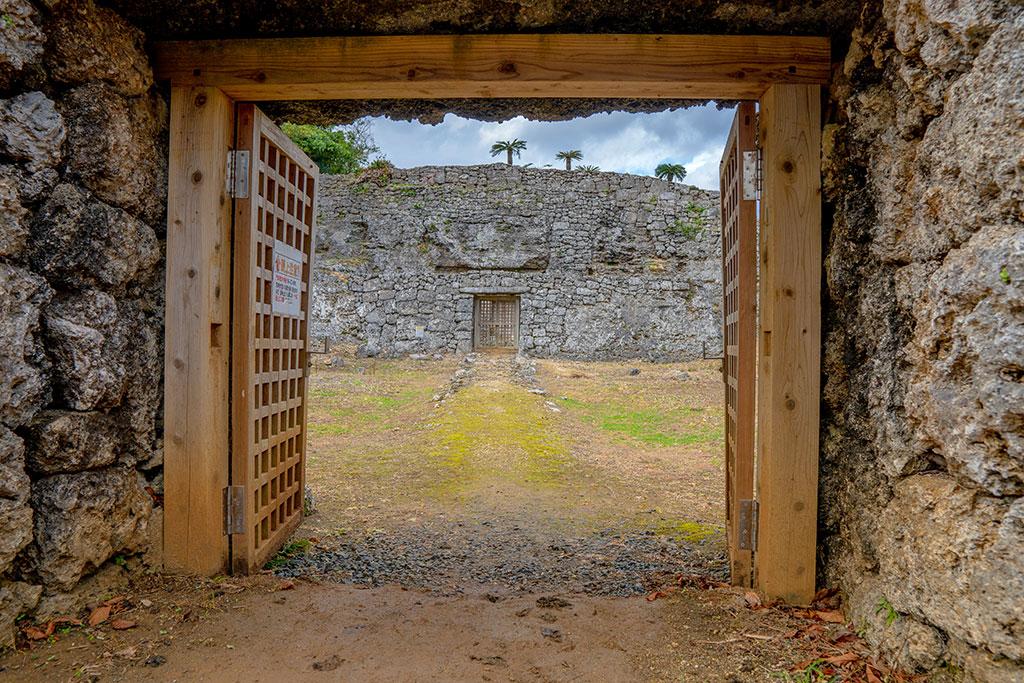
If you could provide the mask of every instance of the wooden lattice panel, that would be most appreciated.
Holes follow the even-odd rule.
[[[252,105],[239,105],[237,150],[250,151],[248,197],[236,199],[234,263],[232,486],[244,488],[244,512],[238,533],[232,534],[232,559],[236,572],[259,568],[282,545],[302,519],[306,444],[306,409],[309,330],[308,317],[316,193],[318,174],[316,165]]]
[[[482,297],[477,299],[475,315],[476,321],[476,346],[480,348],[513,348],[517,345],[518,333],[518,299],[510,296],[503,297]]]
[[[724,347],[723,374],[725,397],[725,447],[727,516],[732,582],[738,585],[752,586],[752,554],[749,548],[740,548],[740,500],[753,500],[755,422],[757,250],[756,239],[756,200],[743,198],[744,172],[743,153],[755,151],[755,111],[753,103],[745,102],[739,105],[724,152],[720,168],[722,229],[723,341]]]

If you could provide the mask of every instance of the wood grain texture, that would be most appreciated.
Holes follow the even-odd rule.
[[[235,200],[233,316],[232,485],[245,487],[245,531],[232,535],[232,569],[239,574],[258,570],[273,556],[302,520],[307,417],[309,328],[308,321],[317,190],[319,179],[317,166],[253,104],[238,105],[236,149],[251,151],[249,196]],[[293,246],[301,255],[301,302],[299,316],[276,310],[273,303],[274,253],[279,245]]]
[[[830,47],[826,38],[781,36],[562,34],[558,35],[493,35],[352,37],[163,42],[155,44],[155,73],[177,86],[203,85],[220,87],[228,96],[241,100],[512,97],[580,97],[757,99],[772,83],[824,84],[829,78]]]
[[[223,533],[222,489],[228,484],[228,353],[227,324],[229,320],[231,203],[226,194],[226,154],[232,145],[233,103],[216,88],[173,88],[171,94],[168,196],[165,343],[164,534],[164,561],[166,570],[210,575],[225,571],[228,561],[228,539]]]
[[[761,233],[761,327],[758,384],[758,493],[760,512],[756,573],[757,585],[771,599],[778,598],[793,604],[807,604],[815,593],[821,337],[820,308],[821,264],[820,87],[804,85],[774,85],[762,97],[759,128],[764,170]]]
[[[754,498],[754,456],[756,373],[757,265],[756,201],[743,199],[742,189],[744,180],[743,153],[755,150],[756,112],[754,102],[742,102],[738,107],[720,165],[722,216],[723,328],[723,371],[725,402],[725,436],[727,526],[730,561],[730,578],[733,585],[752,587],[752,550],[739,548],[739,500]]]

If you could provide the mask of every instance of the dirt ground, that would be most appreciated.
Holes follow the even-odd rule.
[[[396,583],[450,595],[472,590],[513,591],[561,590],[610,595],[642,595],[679,571],[725,578],[722,437],[719,374],[716,360],[684,364],[590,363],[545,360],[523,363],[508,355],[494,354],[439,361],[351,361],[340,369],[320,370],[311,385],[308,481],[316,497],[317,513],[306,521],[298,536],[313,541],[274,562],[279,574],[373,585]]]
[[[374,360],[347,358],[340,368],[316,368],[311,385],[308,478],[318,508],[260,577],[197,579],[135,575],[126,590],[64,622],[24,627],[19,650],[0,658],[0,681],[691,681],[832,680],[829,658],[846,657],[834,666],[861,666],[849,680],[861,680],[866,670],[849,648],[860,646],[830,602],[812,613],[763,608],[755,595],[725,586],[720,378],[715,360],[683,364],[523,362],[505,354],[435,360]]]
[[[442,597],[394,586],[369,589],[334,584],[324,585],[265,576],[248,579],[208,580],[144,577],[116,603],[122,611],[96,627],[73,627],[0,659],[0,680],[33,683],[65,681],[267,681],[582,681],[611,682],[652,681],[679,682],[779,680],[775,672],[786,671],[795,661],[825,657],[809,629],[822,626],[777,610],[750,610],[735,591],[682,589],[657,600],[579,595],[523,594],[496,600],[483,594]],[[116,618],[135,625],[120,631],[110,625]],[[830,625],[832,640],[849,632]],[[817,682],[818,678],[781,679]]]

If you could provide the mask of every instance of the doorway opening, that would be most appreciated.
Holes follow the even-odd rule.
[[[301,98],[562,97],[700,97],[759,100],[761,239],[760,243],[761,307],[737,315],[758,317],[758,446],[755,584],[771,597],[806,603],[814,594],[820,337],[820,87],[830,73],[828,41],[806,38],[719,36],[435,36],[388,39],[307,39],[158,45],[158,73],[171,80],[171,161],[169,191],[166,398],[167,417],[165,538],[175,539],[165,555],[169,566],[213,573],[224,566],[238,528],[255,528],[247,507],[261,495],[263,479],[232,480],[223,459],[231,429],[231,406],[252,404],[245,383],[227,383],[231,363],[217,330],[232,318],[236,329],[250,322],[224,298],[223,274],[232,270],[223,246],[233,210],[223,193],[226,186],[236,192],[240,157],[224,169],[224,153],[233,148],[233,113],[235,102]],[[208,522],[220,516],[222,501],[227,512],[225,527]],[[382,53],[409,65],[399,69]]]

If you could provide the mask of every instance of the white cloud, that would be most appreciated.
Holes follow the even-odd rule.
[[[585,155],[582,163],[598,165],[602,170],[651,175],[659,162],[683,163],[688,171],[686,182],[709,189],[718,189],[717,168],[733,113],[707,106],[654,114],[604,113],[569,121],[539,122],[517,117],[501,123],[475,121],[448,114],[442,123],[434,126],[377,118],[372,119],[373,133],[382,153],[400,167],[440,164],[476,164],[503,161],[503,157],[491,158],[489,150],[494,141],[515,138],[526,140],[529,146],[517,163],[531,163],[537,167],[562,165],[554,156],[559,150],[578,149]]]

